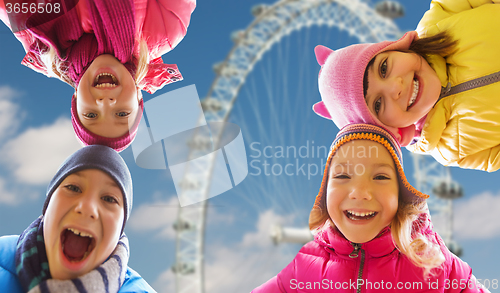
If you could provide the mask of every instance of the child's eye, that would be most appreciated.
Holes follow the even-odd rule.
[[[116,116],[121,117],[126,117],[130,115],[130,113],[126,112],[120,112],[116,113]]]
[[[333,178],[336,179],[350,179],[350,177],[346,174],[337,174],[339,175],[334,175]]]
[[[386,77],[387,69],[387,59],[385,59],[382,63],[381,61],[380,68],[380,73],[381,77],[385,78]]]
[[[374,104],[374,110],[376,114],[378,114],[380,110],[381,106],[381,98],[380,98],[376,100]]]
[[[97,117],[97,114],[95,113],[86,113],[82,115],[90,119],[93,119]]]
[[[81,189],[77,186],[72,184],[68,184],[68,185],[63,186],[70,191],[75,192],[79,192],[77,193],[81,192]]]
[[[110,196],[103,196],[102,199],[107,202],[112,203],[118,203],[118,202],[114,197]]]
[[[391,178],[389,176],[385,175],[377,175],[373,178],[376,180],[390,180]]]

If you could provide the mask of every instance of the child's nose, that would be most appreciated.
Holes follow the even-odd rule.
[[[371,189],[367,187],[362,185],[358,185],[350,192],[349,197],[350,199],[365,200],[369,200],[372,198]]]
[[[112,105],[116,104],[116,99],[115,99],[111,97],[102,97],[104,98],[100,98],[96,99],[96,103],[100,106],[107,105],[113,106]]]
[[[398,100],[401,96],[401,95],[403,88],[403,82],[402,78],[398,77],[396,77],[390,82],[387,88],[388,96],[393,99],[396,100]]]
[[[89,196],[81,196],[77,205],[75,209],[76,212],[86,218],[97,219],[98,214],[97,203],[94,199]]]

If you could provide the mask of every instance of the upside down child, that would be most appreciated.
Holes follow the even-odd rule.
[[[11,29],[26,51],[22,64],[49,77],[55,77],[68,84],[75,90],[71,99],[54,99],[45,102],[50,103],[67,102],[71,107],[71,117],[75,134],[83,145],[101,144],[109,146],[118,151],[125,149],[134,140],[142,116],[143,108],[142,90],[152,94],[166,85],[181,80],[182,76],[175,64],[164,64],[161,56],[176,47],[186,34],[191,15],[196,5],[195,0],[119,0],[89,0],[65,1],[76,5],[55,19],[50,19],[51,14],[38,13],[25,18],[18,18],[10,2],[0,1],[0,19]]]
[[[319,85],[322,101],[314,105],[315,112],[321,116],[333,120],[339,129],[351,123],[367,123],[384,127],[396,137],[400,144],[412,152],[430,154],[443,165],[494,172],[500,168],[500,82],[500,31],[494,28],[500,27],[500,2],[487,0],[472,1],[462,0],[436,0],[431,2],[431,8],[424,15],[415,31],[408,32],[400,40],[393,42],[385,41],[374,44],[357,44],[334,51],[320,45],[315,50],[317,59],[322,67],[319,77]]]

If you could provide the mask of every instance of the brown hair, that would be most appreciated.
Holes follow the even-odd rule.
[[[429,57],[432,55],[439,55],[443,57],[448,56],[456,51],[456,47],[458,44],[458,40],[453,40],[449,34],[445,30],[433,36],[414,40],[410,45],[409,50],[399,50],[400,52],[409,53],[415,53],[423,57],[429,64]],[[363,80],[363,93],[366,98],[366,94],[368,86],[368,70],[373,64],[376,56],[374,56],[367,65],[365,69]]]

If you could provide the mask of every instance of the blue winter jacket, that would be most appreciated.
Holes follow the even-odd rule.
[[[19,236],[6,236],[0,237],[0,287],[2,292],[17,293],[22,293],[26,292],[22,288],[17,275],[15,267],[15,255],[16,247]],[[140,275],[129,267],[128,266],[124,283],[118,292],[156,292]]]

